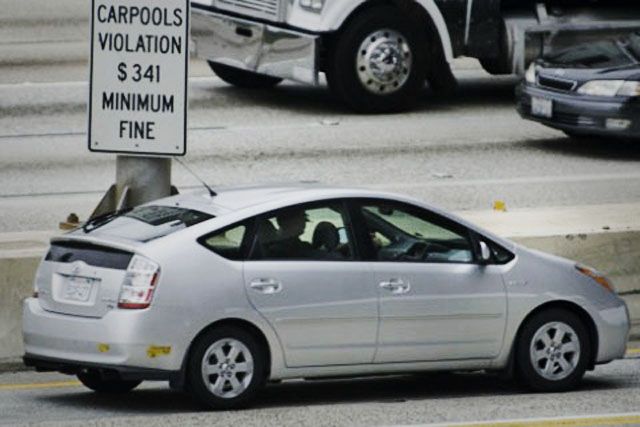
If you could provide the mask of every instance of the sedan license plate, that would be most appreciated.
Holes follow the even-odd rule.
[[[88,301],[91,294],[91,291],[95,280],[91,278],[79,277],[69,277],[65,287],[63,295],[64,299],[69,301],[86,302]]]
[[[552,100],[542,98],[532,97],[532,113],[533,115],[545,118],[553,118],[553,104]]]

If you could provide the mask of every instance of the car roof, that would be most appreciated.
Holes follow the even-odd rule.
[[[212,220],[216,228],[232,224],[236,221],[276,209],[297,204],[332,199],[364,198],[381,199],[408,203],[427,209],[485,235],[495,242],[514,251],[514,243],[502,238],[463,219],[454,214],[411,197],[394,193],[353,187],[330,186],[314,182],[297,182],[295,183],[224,187],[214,187],[215,196],[211,196],[208,190],[178,195],[154,201],[148,204],[158,206],[176,206],[200,211],[213,215],[213,219],[185,229],[183,233],[191,233],[195,236],[211,230]],[[112,243],[126,245],[111,236],[67,236],[63,238],[78,238],[99,241],[106,238]],[[182,233],[172,233],[173,238]]]
[[[268,203],[294,204],[308,200],[319,199],[351,197],[377,197],[397,199],[397,195],[352,187],[345,187],[325,185],[315,182],[294,182],[294,183],[224,187],[215,187],[216,196],[210,196],[208,191],[199,192],[175,196],[151,203],[153,204],[178,205],[207,212],[215,216],[219,216]]]

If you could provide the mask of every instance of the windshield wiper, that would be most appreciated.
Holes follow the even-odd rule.
[[[627,58],[628,57],[634,64],[634,65],[638,65],[640,58],[637,57],[635,51],[630,47],[629,43],[624,43],[620,41],[616,41],[618,42],[616,43],[623,52]]]
[[[107,213],[91,219],[86,222],[82,227],[82,228],[85,233],[89,233],[100,227],[105,225],[118,217],[131,211],[133,208],[129,208],[125,209],[122,209]]]

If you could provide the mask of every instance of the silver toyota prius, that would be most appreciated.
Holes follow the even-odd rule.
[[[203,407],[219,409],[246,407],[269,380],[456,370],[500,371],[513,375],[534,391],[559,391],[577,387],[586,370],[624,356],[630,323],[627,308],[604,275],[588,267],[516,245],[448,213],[408,197],[374,191],[305,184],[288,185],[233,188],[168,198],[130,210],[91,220],[73,232],[54,239],[36,274],[34,296],[24,302],[25,363],[43,371],[57,371],[77,376],[84,385],[97,392],[122,393],[132,390],[144,380],[169,380],[172,388],[188,391]]]

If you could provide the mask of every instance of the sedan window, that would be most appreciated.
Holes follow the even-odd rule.
[[[353,249],[346,228],[344,209],[342,202],[338,202],[325,205],[311,205],[288,208],[274,212],[259,219],[253,259],[264,260],[317,260],[324,261],[353,259]]]
[[[222,230],[210,235],[206,236],[200,240],[200,243],[217,254],[225,258],[232,260],[243,260],[243,245],[247,231],[247,226],[243,224]]]
[[[361,212],[366,224],[375,259],[382,261],[470,263],[474,261],[472,245],[467,232],[463,227],[458,227],[439,221],[431,219],[428,212],[401,205],[383,203],[362,205]]]

